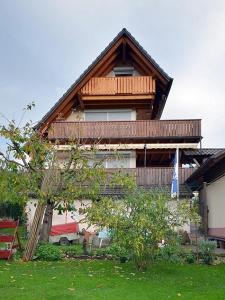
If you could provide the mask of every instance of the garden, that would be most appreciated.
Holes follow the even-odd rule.
[[[0,127],[0,135],[9,142],[5,153],[0,152],[1,157],[0,164],[1,169],[0,176],[0,212],[6,211],[0,217],[4,221],[4,217],[20,220],[19,234],[23,249],[15,251],[12,246],[16,232],[7,235],[4,227],[0,247],[0,251],[7,252],[8,246],[13,254],[10,260],[0,262],[0,299],[66,299],[70,297],[77,299],[173,299],[177,298],[190,299],[223,299],[225,287],[225,268],[223,255],[215,255],[216,243],[196,236],[195,241],[185,241],[183,226],[189,222],[200,227],[201,221],[198,212],[198,199],[178,201],[170,198],[166,190],[158,189],[147,190],[136,186],[132,177],[122,172],[107,175],[102,161],[95,161],[96,149],[92,148],[88,153],[75,141],[71,141],[64,163],[60,163],[56,146],[40,138],[39,134],[34,131],[31,123],[27,123],[24,127],[20,128],[12,121],[9,125]],[[104,247],[94,247],[82,232],[78,233],[82,242],[74,241],[65,246],[49,243],[49,236],[52,228],[53,210],[62,213],[75,210],[74,201],[81,201],[90,198],[91,204],[78,211],[83,217],[82,222],[95,227],[97,231],[107,230],[110,243]],[[36,199],[36,205],[32,225],[27,232],[25,208],[30,199]],[[120,190],[122,197],[114,197],[101,192],[108,187]]]
[[[130,263],[121,264],[116,261],[78,260],[63,260],[55,262],[36,261],[25,263],[20,261],[10,262],[0,261],[0,299],[8,300],[15,299],[21,300],[26,299],[76,299],[158,299],[224,299],[225,279],[225,265],[210,266],[204,265],[194,265],[172,263],[156,263],[151,268],[144,272],[137,272],[136,268]]]

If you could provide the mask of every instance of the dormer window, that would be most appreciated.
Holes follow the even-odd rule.
[[[113,70],[115,77],[122,76],[133,76],[134,70],[134,68],[132,67],[122,66],[124,67],[115,67]]]

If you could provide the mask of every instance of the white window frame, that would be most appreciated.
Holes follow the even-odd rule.
[[[122,159],[124,155],[126,159],[127,157],[128,159],[128,166],[124,167],[115,167],[118,168],[122,168],[120,169],[126,168],[124,169],[129,168],[131,168],[131,166],[132,152],[130,151],[119,151],[115,152],[117,153],[113,152],[100,151],[95,154],[101,156],[105,155],[110,157],[114,155],[115,157],[118,153],[119,158],[121,154]],[[108,169],[112,169],[110,168],[114,169],[111,167],[109,167],[109,162],[110,162],[106,157],[105,164],[105,168]]]
[[[100,113],[102,112],[107,114],[106,120],[109,121],[109,113],[112,112],[116,112],[114,113],[119,112],[117,113],[122,112],[128,112],[132,113],[130,115],[131,119],[130,117],[131,122],[132,120],[136,120],[136,111],[131,109],[91,109],[89,110],[84,110],[84,121],[86,121],[86,113]],[[123,121],[122,119],[121,121]]]

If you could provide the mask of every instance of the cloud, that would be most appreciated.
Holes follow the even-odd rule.
[[[38,121],[55,103],[58,99],[122,28],[127,27],[135,37],[161,66],[175,79],[162,118],[202,118],[203,146],[225,146],[224,96],[225,78],[225,2],[217,0],[180,1],[174,0],[169,1],[161,0],[117,0],[113,1],[93,0],[76,1],[48,0],[30,1],[22,0],[13,4],[9,1],[2,0],[1,4],[0,19],[0,37],[2,41],[0,51],[0,111],[6,115],[15,117],[21,116],[20,112],[27,103],[35,100],[37,108],[31,117]]]

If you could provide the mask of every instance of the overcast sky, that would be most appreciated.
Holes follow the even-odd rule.
[[[174,80],[162,118],[202,118],[203,147],[225,147],[225,0],[176,0],[172,1],[148,0],[98,0],[0,0],[0,112],[9,118],[20,119],[23,107],[28,103],[34,100],[37,108],[27,118],[39,121],[76,79],[117,34],[125,26],[156,61]]]

